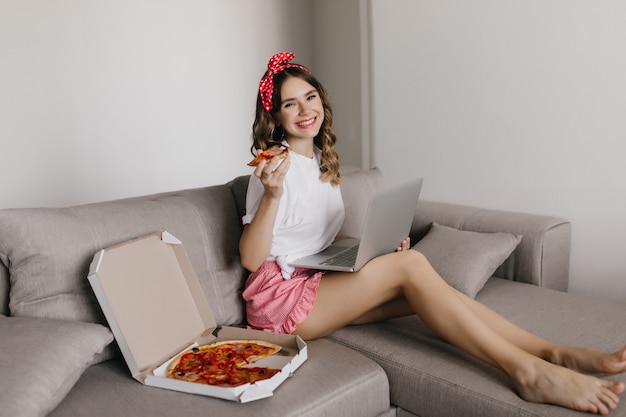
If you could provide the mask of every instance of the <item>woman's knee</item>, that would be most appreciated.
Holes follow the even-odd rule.
[[[411,270],[424,269],[428,270],[433,268],[432,267],[424,254],[416,250],[413,249],[401,252],[400,252],[403,256],[403,266]]]
[[[415,250],[402,251],[403,256],[401,261],[403,270],[405,271],[405,275],[409,282],[418,286],[426,285],[430,283],[438,283],[443,281],[439,275],[434,269],[424,254]]]

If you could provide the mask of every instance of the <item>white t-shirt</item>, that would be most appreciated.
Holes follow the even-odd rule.
[[[319,179],[320,173],[319,164],[320,150],[315,148],[314,158],[308,158],[295,152],[290,153],[291,164],[285,177],[283,190],[274,227],[274,236],[268,260],[276,260],[281,267],[284,279],[288,279],[294,269],[287,264],[298,258],[316,253],[330,245],[342,226],[345,214],[340,188]],[[246,213],[242,219],[244,224],[250,223],[255,215],[264,192],[264,188],[258,177],[251,175],[246,198]]]

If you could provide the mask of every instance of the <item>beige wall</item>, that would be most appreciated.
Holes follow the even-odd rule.
[[[368,120],[369,114],[368,87],[369,77],[369,49],[367,33],[368,28],[368,9],[367,2],[363,0],[313,0],[314,52],[315,72],[328,90],[333,106],[334,124],[338,139],[337,149],[342,165],[370,167],[370,134],[369,125],[362,122]]]
[[[43,1],[25,0],[17,2],[0,0],[0,197],[0,207],[60,206],[222,183],[238,175],[248,173],[250,134],[258,82],[271,55],[282,50],[296,50],[298,62],[311,66],[313,62],[311,9],[309,0],[151,1],[142,0],[91,2],[76,0]]]
[[[412,175],[425,176],[423,198],[481,206],[562,216],[573,223],[570,290],[626,303],[626,188],[624,156],[626,93],[626,3],[620,0],[592,2],[582,0],[516,1],[485,0],[469,2],[463,1],[372,0],[372,53],[374,81],[375,161],[392,184]]]

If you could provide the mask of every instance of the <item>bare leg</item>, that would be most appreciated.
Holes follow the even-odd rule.
[[[350,325],[358,325],[362,324],[375,323],[393,318],[402,317],[415,314],[414,312],[404,297],[399,297],[372,309],[350,323]]]
[[[489,310],[480,308],[446,284],[437,274],[422,255],[414,251],[407,251],[383,256],[372,261],[362,270],[354,274],[329,274],[323,278],[318,290],[317,300],[308,318],[298,326],[295,332],[308,339],[323,336],[349,323],[361,320],[381,311],[378,307],[390,308],[394,313],[400,312],[402,302],[393,301],[403,296],[411,308],[431,329],[448,341],[487,363],[500,369],[510,376],[522,397],[530,401],[552,403],[578,410],[604,414],[615,408],[619,400],[618,396],[624,389],[624,384],[600,379],[578,373],[545,361],[519,347],[516,343],[525,343],[534,349],[533,342],[524,341],[527,332],[518,333],[515,327]],[[509,342],[501,333],[518,338],[515,343]]]
[[[563,347],[557,352],[555,362],[563,366],[583,372],[607,374],[614,374],[626,372],[626,347],[612,353],[606,353],[584,348],[573,348]]]
[[[457,291],[458,295],[476,315],[488,325],[494,331],[518,347],[534,355],[543,359],[550,360],[553,355],[550,355],[557,346],[515,325],[482,304]],[[414,313],[413,309],[404,297],[400,297],[376,307],[365,313],[349,324],[361,324],[377,322],[392,318],[406,316]]]
[[[529,332],[515,325],[484,305],[462,293],[458,292],[459,296],[486,324],[510,342],[526,352],[555,364],[585,373],[614,374],[626,372],[626,346],[616,352],[610,353],[579,347],[564,346],[552,343]],[[349,324],[363,324],[383,321],[384,320],[413,314],[412,308],[404,297],[398,297],[367,312]]]
[[[610,353],[584,348],[564,346],[552,343],[518,327],[479,302],[464,295],[460,294],[471,309],[478,315],[495,331],[520,348],[536,356],[558,365],[582,372],[594,373],[613,374],[626,372],[626,346],[616,352]]]

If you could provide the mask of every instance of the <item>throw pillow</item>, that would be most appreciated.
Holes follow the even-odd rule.
[[[412,247],[425,255],[433,267],[447,283],[469,296],[474,298],[494,272],[510,255],[521,241],[522,236],[504,232],[488,233],[469,231],[464,231],[433,223],[427,235]]]
[[[45,416],[58,405],[78,380],[86,368],[91,365],[95,358],[114,338],[108,328],[98,324],[25,317],[10,317],[0,316],[0,366],[3,376],[0,380],[0,400],[3,415],[20,416]]]

